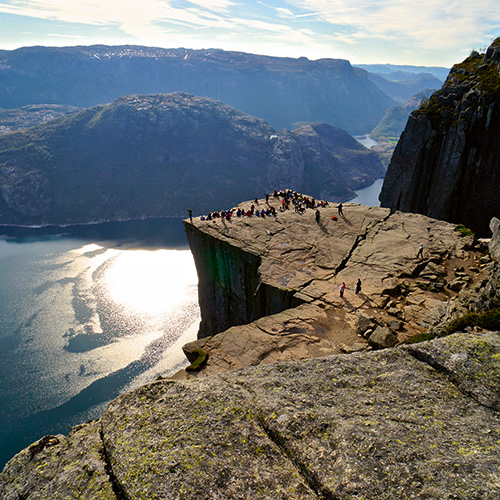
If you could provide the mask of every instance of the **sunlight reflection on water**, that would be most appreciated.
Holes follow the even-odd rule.
[[[190,252],[179,250],[159,250],[155,251],[139,250],[119,252],[106,274],[105,282],[112,299],[125,306],[131,311],[148,315],[158,315],[167,314],[186,300],[190,290],[197,285],[197,277],[193,259]]]
[[[0,239],[0,399],[0,466],[16,452],[44,434],[67,432],[70,426],[92,418],[98,418],[107,402],[120,393],[153,380],[159,375],[169,375],[187,365],[181,346],[195,339],[200,318],[198,302],[196,269],[190,251],[186,249],[138,249],[127,243],[126,248],[115,242],[98,244],[75,238],[55,237],[20,240]]]

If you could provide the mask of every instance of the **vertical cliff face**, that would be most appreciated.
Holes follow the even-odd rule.
[[[299,305],[301,301],[294,297],[295,290],[287,290],[272,286],[262,281],[259,271],[261,258],[258,252],[250,248],[244,248],[236,240],[232,243],[216,239],[192,225],[186,223],[186,232],[191,250],[195,260],[199,281],[199,295],[200,307],[203,312],[198,335],[199,338],[208,337],[234,326],[249,323],[259,318]]]
[[[474,53],[463,62],[454,66],[441,90],[432,95],[430,99],[411,115],[389,166],[380,197],[381,205],[395,210],[420,213],[431,217],[464,224],[473,229],[480,235],[489,236],[489,221],[500,212],[500,143],[497,139],[500,135],[500,37],[491,44],[484,56]]]

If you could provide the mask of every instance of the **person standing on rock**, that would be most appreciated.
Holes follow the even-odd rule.
[[[423,252],[424,246],[421,244],[418,251],[416,258],[418,259],[419,258],[423,258]]]
[[[344,281],[341,286],[340,284],[339,290],[340,294],[340,298],[343,298],[345,289],[346,289],[346,285]]]
[[[316,223],[318,223],[319,225],[320,221],[320,211],[318,210],[317,209],[315,213],[315,217]]]
[[[192,209],[187,209],[189,215],[190,221],[191,222],[193,221],[192,216]]]
[[[338,214],[343,216],[343,204],[341,203],[340,202],[337,208],[338,208]]]
[[[360,291],[361,293],[361,288],[362,284],[360,279],[358,278],[356,285],[355,291],[356,295],[359,295]]]

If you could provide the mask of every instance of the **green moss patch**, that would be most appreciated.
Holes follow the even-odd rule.
[[[458,224],[455,229],[457,231],[463,236],[474,236],[474,232],[468,228],[461,224]]]
[[[484,329],[494,331],[500,330],[500,308],[496,308],[483,313],[478,314],[474,313],[469,313],[450,322],[443,330],[439,336],[443,336],[451,334],[458,331],[462,331],[467,327],[477,326]]]
[[[196,358],[187,368],[186,366],[186,371],[197,371],[201,369],[207,361],[208,359],[208,353],[204,350],[200,348],[197,348],[192,351],[192,354],[196,356]]]

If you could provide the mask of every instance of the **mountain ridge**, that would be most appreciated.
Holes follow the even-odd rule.
[[[30,47],[9,51],[0,51],[0,107],[11,108],[28,104],[53,103],[86,107],[110,102],[122,95],[164,93],[183,91],[220,100],[242,111],[267,120],[276,128],[290,128],[302,122],[326,122],[345,129],[352,133],[366,133],[374,127],[394,101],[369,81],[365,72],[353,68],[347,60],[323,59],[312,61],[306,58],[282,58],[219,50],[165,49],[136,46],[108,46],[98,45],[55,48]]]
[[[383,175],[385,171],[376,154],[363,147],[345,132],[330,125],[306,125],[294,131],[277,131],[265,121],[243,113],[219,101],[180,93],[124,96],[110,104],[90,108],[23,131],[0,136],[0,223],[27,225],[64,224],[185,215],[187,207],[200,214],[218,206],[227,209],[238,201],[286,185],[299,190],[309,186],[314,196],[342,201],[354,197],[353,189],[364,187]],[[332,143],[333,136],[338,138],[341,149]]]

